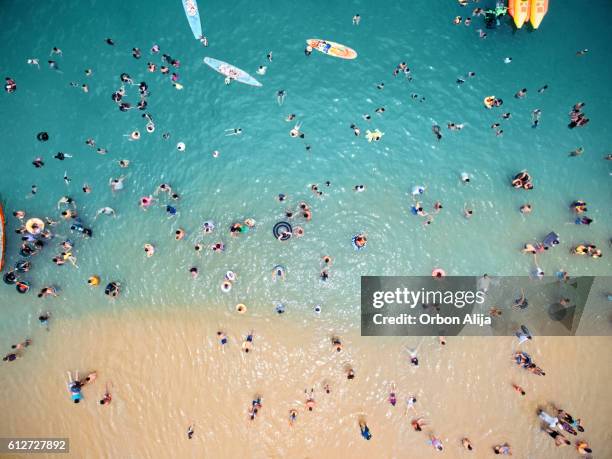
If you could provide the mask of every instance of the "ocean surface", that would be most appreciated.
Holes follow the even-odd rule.
[[[612,151],[609,134],[612,96],[612,1],[553,1],[539,30],[513,28],[508,17],[482,40],[483,17],[474,17],[470,26],[452,24],[455,16],[470,17],[473,7],[493,4],[483,0],[462,9],[455,1],[198,2],[208,48],[193,38],[180,1],[102,1],[24,2],[0,0],[0,75],[16,80],[17,92],[0,94],[0,195],[7,217],[7,268],[19,260],[16,211],[61,222],[50,229],[58,235],[31,262],[29,295],[19,295],[12,286],[0,286],[0,342],[6,348],[28,336],[35,341],[22,360],[0,366],[0,382],[11,391],[0,400],[0,411],[25,409],[23,418],[2,417],[0,433],[25,434],[38,409],[48,425],[60,425],[67,436],[77,427],[69,419],[75,411],[63,390],[66,369],[96,369],[124,393],[113,406],[116,425],[162,395],[175,379],[197,377],[196,367],[186,370],[177,361],[214,348],[214,327],[229,327],[236,336],[246,333],[255,321],[272,343],[290,341],[296,359],[312,359],[322,370],[308,382],[296,381],[298,399],[303,385],[319,383],[329,361],[311,353],[328,351],[327,333],[352,334],[360,347],[354,354],[372,362],[370,379],[359,387],[364,400],[384,397],[390,379],[405,380],[409,374],[376,376],[401,358],[390,353],[376,359],[377,341],[358,338],[360,275],[428,275],[437,267],[452,275],[529,275],[535,268],[533,256],[520,253],[524,243],[542,240],[551,230],[560,234],[561,244],[536,259],[546,274],[611,275],[612,162],[602,159]],[[591,374],[566,372],[568,345],[573,358],[611,344],[608,338],[567,340],[560,350],[549,340],[543,351],[562,389],[548,388],[565,403],[575,387],[590,388],[573,402],[590,408],[589,421],[601,423],[600,436],[589,437],[602,457],[612,455],[612,441],[602,426],[608,422],[594,395],[604,394],[610,368]],[[498,413],[516,401],[494,405],[498,351],[511,354],[510,341],[463,341],[446,361],[448,386],[464,388],[461,368],[484,379],[483,413],[476,424],[515,422]],[[81,457],[101,457],[118,434],[123,441],[143,435],[141,443],[124,454],[117,448],[108,457],[156,456],[145,431],[163,411],[143,415],[138,424],[108,430],[91,412],[100,408],[92,405],[74,418],[85,426],[77,445],[84,449],[89,436],[101,439]],[[142,110],[119,111],[110,96],[120,87],[122,72],[149,85],[148,110],[156,125],[155,133],[147,134]],[[298,439],[287,451],[274,448],[285,436],[271,420],[265,427],[266,446],[259,452],[236,449],[232,453],[279,457],[302,450],[312,457],[331,455],[342,447]],[[271,389],[290,365],[288,357],[268,352],[266,363],[234,374],[229,363],[220,373],[244,389],[255,374]],[[312,221],[293,217],[291,224],[304,228],[304,237],[278,242],[271,228],[303,200],[312,208]],[[255,76],[264,86],[224,85],[223,77],[202,62],[205,55],[228,62]],[[358,52],[357,60],[345,61],[315,52],[307,58],[303,51],[307,38],[323,38],[350,46]],[[213,420],[217,449],[229,442],[251,396],[246,389],[234,401],[240,412]],[[71,232],[56,205],[61,196],[72,196],[83,223],[94,231],[89,240]],[[532,411],[524,410],[536,457],[555,457],[560,452],[539,432]],[[134,343],[154,339],[177,374],[155,374],[146,345],[130,351]],[[427,187],[420,200],[428,212],[438,200],[444,205],[429,226],[410,212],[414,185]],[[147,61],[160,66],[164,52],[180,62],[178,91],[165,74],[147,72]],[[139,198],[152,194],[160,183],[169,183],[181,199],[169,200],[163,193],[147,212],[139,207]],[[58,244],[66,237],[72,239],[78,267],[53,265],[51,258],[62,251]],[[586,102],[587,127],[568,129],[569,112],[576,102]],[[586,200],[592,225],[576,225],[569,205],[575,200]],[[521,169],[528,169],[534,181],[533,191],[513,190],[509,181]],[[587,241],[604,250],[600,259],[571,255],[570,248]],[[182,445],[184,429],[199,414],[185,413],[158,422],[175,426]],[[353,420],[360,406],[339,421],[333,417],[343,404],[330,405],[320,429]],[[230,224],[254,218],[257,227],[235,238],[229,235]],[[123,294],[112,302],[102,291],[109,281],[120,281]],[[367,232],[368,247],[356,253],[351,244],[352,235]],[[334,258],[327,283],[319,279],[324,254]],[[219,288],[228,269],[238,274],[230,293]],[[490,94],[505,100],[502,107],[487,110],[481,101]],[[36,298],[38,290],[51,284],[59,289],[58,298]],[[37,323],[41,311],[53,312],[50,334]],[[407,62],[413,79],[391,75],[398,63]],[[226,394],[200,409],[228,406],[234,399]],[[108,179],[126,176],[124,190],[112,193]],[[286,267],[286,280],[274,282],[271,273],[276,264]],[[382,141],[367,143],[365,129],[384,131]],[[138,87],[126,85],[126,101],[137,104]],[[453,413],[446,404],[454,390],[437,401],[438,412]],[[217,223],[214,234],[203,235],[200,228],[207,219]],[[103,156],[84,143],[90,138],[109,151]],[[292,138],[288,131],[299,121],[305,139]],[[183,406],[189,406],[190,388],[177,388]],[[415,343],[389,339],[389,352]],[[542,111],[540,126],[532,129],[531,114],[535,108]],[[299,361],[290,374],[298,378],[310,364]],[[408,424],[385,435],[415,435]],[[440,373],[422,374],[422,391]],[[210,373],[219,363],[209,356],[201,361]],[[273,312],[278,301],[288,308],[282,320]],[[318,342],[299,350],[299,340],[324,337]],[[115,209],[116,217],[95,214],[106,205]],[[100,275],[102,287],[90,288],[86,279]],[[459,399],[457,410],[470,410],[474,401]],[[518,427],[507,435],[518,446],[522,432]],[[237,302],[249,307],[244,317],[233,312]],[[544,390],[531,404],[552,402]],[[146,258],[143,244],[154,244],[155,256]],[[225,242],[225,252],[213,253],[210,244]],[[206,328],[187,330],[190,316]],[[466,125],[460,132],[445,128],[450,122]],[[198,390],[211,392],[212,374]],[[529,90],[523,100],[512,97],[521,87]],[[431,132],[434,123],[442,127],[441,141]],[[240,136],[226,136],[225,129],[242,128]],[[534,208],[528,216],[518,211],[526,202]],[[177,216],[166,215],[165,204],[176,206]],[[398,445],[387,457],[406,457]],[[35,139],[41,130],[50,134],[47,143]],[[30,163],[38,156],[46,163],[39,170]],[[147,389],[150,378],[162,378],[158,387]],[[21,386],[36,375],[26,397]],[[62,161],[52,158],[60,151],[73,156]],[[496,136],[491,124],[500,123],[504,135]],[[355,12],[363,17],[358,27],[350,22]],[[179,227],[187,233],[182,241],[173,237]],[[133,46],[143,51],[140,60],[131,56]],[[141,140],[128,140],[133,130],[141,131]],[[581,157],[568,156],[577,147],[585,148]],[[287,93],[282,105],[276,101],[279,89]],[[193,248],[199,241],[206,247],[199,256]],[[192,280],[188,269],[198,267],[199,277]],[[48,59],[55,60],[60,71],[48,68]],[[260,65],[268,66],[265,76],[255,73]],[[465,219],[464,206],[473,209],[473,217]],[[148,52],[155,43],[161,47],[159,55]],[[118,160],[130,160],[129,168],[119,168]],[[323,308],[320,317],[311,312],[318,303]],[[288,195],[285,203],[275,200],[279,192]],[[503,442],[503,428],[491,442]],[[470,175],[469,185],[459,179],[464,172]],[[38,57],[41,69],[26,63]],[[366,192],[354,192],[355,185],[366,185]],[[55,45],[63,55],[48,56]],[[487,354],[480,343],[494,343]],[[346,438],[358,432],[351,423]],[[356,138],[350,124],[362,129]],[[317,183],[322,197],[310,190]],[[186,346],[199,341],[202,350]]]

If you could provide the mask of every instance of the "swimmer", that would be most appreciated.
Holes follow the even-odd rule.
[[[331,267],[332,263],[332,259],[331,257],[326,255],[322,257],[322,260],[325,266],[330,267]]]
[[[256,72],[257,74],[261,75],[265,75],[267,70],[267,66],[260,65]]]
[[[532,208],[531,204],[527,204],[529,203],[522,205],[520,208],[520,212],[523,214],[528,214],[532,212]]]
[[[22,350],[32,344],[32,340],[28,338],[24,341],[22,342],[17,344],[11,345],[11,349],[18,350]]]
[[[505,57],[504,59],[504,63],[506,64],[510,64],[512,61],[512,57]]]
[[[411,365],[416,366],[420,365],[419,364],[419,362],[417,354],[417,349],[408,349],[408,351],[410,355],[410,361]]]
[[[242,346],[242,350],[246,353],[249,353],[252,349],[253,343],[254,333],[252,330],[246,337],[243,342],[241,348]]]
[[[583,49],[581,50],[576,52],[577,57],[578,56],[582,56],[588,53],[589,51],[589,49]]]
[[[546,90],[548,89],[548,85],[546,83],[545,85],[538,89],[538,93],[542,93]]]
[[[584,153],[584,149],[583,147],[579,147],[574,150],[570,152],[568,156],[572,157],[576,157],[581,155]]]
[[[116,216],[115,210],[109,207],[103,207],[97,211],[95,216],[94,219],[95,220],[98,216],[102,214],[105,215],[112,215],[113,217],[117,217]]]
[[[297,411],[296,409],[290,409],[289,412],[289,425],[292,427],[296,421],[298,412]]]
[[[541,115],[541,110],[539,109],[534,109],[532,112],[532,128],[536,128],[539,124]]]
[[[270,63],[271,61],[272,63],[273,58],[273,54],[271,50],[270,52],[267,53],[266,57]]]
[[[354,189],[355,192],[363,192],[365,191],[367,187],[364,185],[355,185],[353,189]]]
[[[70,183],[72,179],[67,175],[67,171],[65,171],[63,179],[66,185],[70,185],[68,184]]]
[[[41,290],[38,294],[38,298],[44,298],[50,296],[57,297],[58,295],[56,288],[52,286],[48,286],[41,289]]]
[[[430,439],[428,443],[432,445],[437,451],[443,451],[444,448],[441,440],[433,435],[430,435]]]
[[[238,136],[242,134],[242,129],[240,128],[231,128],[229,129],[225,129],[225,136]]]
[[[358,26],[360,23],[361,18],[359,14],[355,14],[352,19],[352,24]]]
[[[141,209],[146,211],[148,207],[149,207],[153,204],[154,200],[153,195],[148,195],[150,196],[145,196],[141,197],[139,201],[139,205]]]
[[[406,415],[407,416],[411,409],[416,415],[417,412],[415,406],[417,399],[413,396],[412,395],[406,399],[406,407],[404,415]]]
[[[190,274],[192,278],[192,279],[196,279],[198,277],[199,273],[198,268],[196,267],[191,267],[189,270]]]
[[[45,326],[47,332],[48,330],[49,332],[49,321],[51,317],[52,314],[49,312],[44,312],[46,313],[41,313],[38,318],[39,322],[41,326]]]
[[[39,59],[37,58],[28,58],[26,62],[28,63],[26,64],[37,66],[37,67],[40,71]]]
[[[185,236],[186,233],[185,232],[183,229],[180,228],[175,231],[175,239],[178,240],[182,240]]]
[[[434,204],[434,213],[439,213],[440,211],[443,207],[441,202],[437,201]]]
[[[281,106],[284,102],[286,96],[286,92],[284,89],[280,89],[282,90],[277,91],[276,96],[278,105]]]
[[[511,446],[507,443],[502,443],[504,444],[496,445],[493,449],[495,454],[500,455],[512,455],[512,451]]]
[[[363,419],[359,421],[359,425],[361,433],[361,435],[365,440],[369,440],[373,437],[365,421]]]
[[[467,219],[471,218],[473,215],[473,211],[472,209],[467,207],[467,202],[464,206],[463,210],[464,212],[464,217]]]
[[[584,455],[591,454],[592,450],[589,446],[589,444],[585,441],[577,441],[576,444],[576,448],[580,455]]]
[[[228,340],[226,334],[222,331],[218,331],[217,334],[217,338],[219,339],[219,343],[221,347],[222,350],[224,347],[228,342]]]
[[[62,161],[67,158],[72,158],[72,155],[63,153],[64,152],[58,152],[54,157],[54,158],[59,160]]]
[[[304,51],[305,56],[309,57],[312,53],[313,49],[310,45],[307,45],[304,50]]]
[[[414,419],[411,421],[411,425],[415,431],[422,431],[422,427],[426,425],[426,423],[423,418],[419,418],[421,417]]]
[[[314,407],[316,406],[316,402],[314,396],[314,390],[315,389],[311,388],[309,393],[306,388],[304,391],[306,398],[305,405],[308,410],[309,411],[313,411]]]
[[[441,129],[439,125],[434,124],[432,127],[432,131],[436,137],[438,141],[442,139]]]
[[[346,368],[347,379],[349,380],[353,380],[355,377],[355,373],[352,367],[348,366],[350,367]]]
[[[526,394],[525,390],[520,386],[518,385],[513,383],[512,386],[515,392],[519,393],[520,395],[525,396]]]
[[[468,184],[466,183],[470,183],[470,178],[468,173],[464,172],[462,172],[460,177],[462,182]]]
[[[391,406],[395,406],[397,402],[396,393],[396,388],[394,383],[392,383],[390,389],[388,400],[391,405]]]
[[[351,124],[350,128],[353,130],[355,136],[360,136],[361,131],[360,130],[355,124]]]
[[[144,246],[144,251],[145,253],[148,258],[152,257],[155,253],[155,248],[152,244],[148,243],[145,243]]]
[[[302,124],[303,123],[299,122],[294,125],[294,126],[290,131],[289,133],[292,138],[298,138],[296,137],[304,138],[304,135],[300,130]]]
[[[250,420],[254,420],[259,411],[262,407],[261,401],[261,397],[257,395],[256,394],[254,398],[252,401],[251,406],[249,410]]]
[[[194,423],[193,423],[188,426],[187,434],[187,438],[189,439],[192,439],[194,434]]]
[[[376,142],[381,140],[383,135],[384,135],[384,132],[382,132],[378,129],[373,130],[375,131],[366,130],[366,138],[369,142],[376,141]]]
[[[112,396],[108,387],[112,385],[111,381],[105,384],[105,392],[103,396],[99,401],[100,405],[109,405],[112,401]]]
[[[337,352],[341,352],[343,348],[342,342],[341,342],[340,338],[336,336],[332,336],[331,341],[332,345],[336,350]]]
[[[462,440],[462,445],[464,448],[465,449],[471,451],[473,450],[473,446],[470,440],[466,437],[465,436]]]
[[[113,178],[109,179],[109,184],[111,188],[111,191],[114,192],[119,191],[123,189],[124,185],[123,183],[126,177],[125,176],[121,176],[118,178]]]
[[[548,427],[544,429],[544,432],[548,434],[549,436],[555,440],[555,446],[559,447],[562,446],[566,446],[571,445],[571,442],[562,434]]]
[[[446,337],[444,336],[438,336],[438,340],[440,344],[440,345],[445,346],[446,344]]]

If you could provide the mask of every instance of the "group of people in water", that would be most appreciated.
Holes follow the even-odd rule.
[[[58,201],[59,221],[48,218],[27,223],[25,211],[15,211],[14,215],[21,223],[16,232],[23,238],[19,251],[22,258],[4,274],[4,282],[16,286],[18,293],[28,293],[30,283],[20,278],[31,269],[30,258],[40,253],[57,234],[51,229],[63,220],[68,223],[73,234],[90,238],[93,234],[92,229],[83,225],[75,200],[69,196],[64,196]],[[146,133],[152,134],[156,128],[152,115],[146,112],[150,92],[147,82],[135,83],[129,74],[123,72],[119,78],[121,86],[112,93],[111,98],[122,113],[137,108],[143,112]],[[555,417],[541,410],[538,415],[546,424],[544,431],[560,446],[572,444],[561,431],[575,436],[584,431],[580,420],[557,408]],[[139,205],[144,212],[163,200],[160,204],[169,218],[177,217],[179,211],[174,203],[181,198],[169,183],[161,183],[153,193],[140,198]],[[430,224],[443,207],[441,201],[435,201],[431,212],[425,211],[421,199],[426,187],[418,186],[413,190],[411,212],[422,218],[424,226]],[[69,264],[78,267],[74,241],[63,237],[57,252],[50,260],[57,266]],[[97,372],[91,372],[84,378],[68,373],[68,391],[73,402],[80,403],[83,399],[82,389],[96,380]],[[286,207],[282,219],[305,224],[313,218],[313,208],[305,201],[300,201],[296,206]],[[169,76],[175,89],[182,89],[178,76],[179,61],[166,54],[161,54],[160,74]],[[546,374],[525,351],[514,353],[515,364],[535,375],[542,376]],[[255,229],[256,223],[253,217],[231,223],[228,236],[236,239]],[[288,223],[273,234],[281,242],[293,237],[299,238],[304,235],[304,227]],[[526,169],[517,173],[511,180],[512,187],[523,190],[534,190],[532,177]],[[585,104],[580,102],[571,109],[569,128],[584,127],[589,121],[582,111]],[[585,215],[587,210],[585,201],[574,201],[570,207],[576,215],[575,224],[588,226],[594,221]],[[248,416],[253,422],[263,409],[263,396],[255,393],[248,407]],[[572,253],[598,258],[602,256],[602,251],[593,245],[584,243],[573,248]],[[12,347],[3,361],[16,361],[33,341],[28,339]],[[309,412],[314,411],[317,405],[314,388],[304,390],[304,408]],[[350,239],[355,250],[364,250],[368,241],[367,233],[361,230]],[[246,354],[252,354],[256,334],[251,330],[246,334],[240,349]],[[367,441],[374,437],[364,416],[360,416],[357,422],[361,436]],[[119,297],[122,283],[110,280],[103,291],[111,298]],[[332,258],[326,255],[322,259],[321,281],[329,279]],[[549,248],[546,243],[526,244],[524,251],[535,255]],[[409,81],[412,77],[407,63],[402,61],[394,68],[393,77],[403,73]],[[109,185],[113,193],[122,191],[126,176],[109,179]],[[512,448],[507,442],[493,446],[493,453],[501,455],[512,455]],[[237,274],[228,270],[222,285],[223,292],[230,291]],[[380,141],[385,134],[378,129],[366,130],[366,139],[370,142]],[[39,293],[40,298],[57,296],[60,288],[53,286],[44,286]],[[429,443],[436,451],[444,451],[444,446],[441,439],[429,432]],[[503,100],[490,95],[483,102],[488,109],[503,106]],[[427,424],[422,416],[411,419],[411,428],[420,433]],[[138,86],[139,100],[134,107],[127,99],[130,86]],[[331,336],[332,352],[342,352],[344,344],[339,336]],[[288,414],[288,424],[292,426],[298,421],[299,409],[291,407]],[[202,237],[215,231],[215,222],[205,221],[201,229]],[[18,88],[13,78],[5,77],[5,91],[10,94]],[[406,402],[406,413],[417,414],[415,406],[416,398],[411,395]],[[99,403],[108,406],[112,400],[109,382]],[[580,454],[589,454],[592,450],[584,440],[575,444]],[[299,122],[290,131],[290,137],[305,138]],[[41,312],[38,321],[48,329],[51,312]],[[217,331],[219,345],[224,349],[229,341],[224,331]],[[96,214],[95,218],[102,215],[115,216],[115,210],[109,207],[102,207]],[[145,256],[152,257],[155,253],[155,245],[147,241],[144,245]],[[397,402],[397,390],[393,385],[389,393],[388,402],[394,407]],[[349,364],[344,369],[347,381],[355,380],[356,372]],[[225,249],[225,243],[220,241],[210,244],[211,251],[219,253]],[[104,156],[107,152],[105,148],[96,147],[94,139],[87,139],[86,144]],[[466,436],[459,442],[468,452],[474,449],[473,443]],[[87,279],[88,286],[97,287],[101,281],[99,276],[93,275]],[[125,135],[129,141],[138,141],[141,137],[139,129]],[[431,129],[437,140],[442,140],[442,129],[435,123]],[[414,367],[420,365],[416,351],[411,351],[409,363]],[[182,227],[174,231],[175,240],[183,240],[187,233]],[[538,127],[541,111],[537,109],[532,112],[533,127]],[[463,130],[463,123],[447,123],[447,129],[455,131]],[[309,187],[314,196],[320,197],[324,192],[315,184]],[[58,152],[53,158],[62,161],[73,157],[69,154]],[[31,162],[37,170],[44,166],[44,160],[38,157]],[[243,131],[239,128],[232,128],[225,135],[238,137]],[[147,62],[147,71],[154,74],[158,69],[158,64]],[[282,105],[287,92],[282,90],[277,93],[278,104]],[[194,437],[195,423],[191,423],[187,431],[188,440]],[[474,211],[466,204],[463,209],[465,218],[470,218]],[[140,60],[142,53],[139,48],[132,48],[132,57]],[[524,88],[515,93],[515,98],[520,99],[526,96],[528,90]],[[38,141],[45,142],[50,138],[47,132],[37,134]],[[281,192],[276,199],[285,206],[289,198]],[[284,279],[284,269],[275,267],[274,276]],[[355,123],[351,126],[354,136],[360,136],[361,130]],[[200,254],[204,246],[200,239],[193,247]],[[157,44],[149,50],[153,56],[162,52]],[[470,175],[462,172],[461,181],[465,184],[470,182]],[[531,205],[526,204],[520,208],[525,215],[531,212]],[[194,279],[198,274],[198,268],[194,266],[188,270]],[[326,382],[322,387],[326,394],[331,394],[331,385]],[[180,141],[176,146],[179,152],[185,151],[186,145]],[[129,165],[129,160],[120,160],[119,166],[126,169]],[[365,185],[356,185],[354,192],[365,192]],[[353,24],[359,25],[361,18],[357,13],[353,18]],[[57,62],[49,60],[50,67],[58,71]],[[514,384],[515,391],[525,395],[525,390]],[[502,134],[499,124],[493,124],[498,136]],[[240,304],[237,313],[246,313],[246,307]],[[91,188],[84,184],[83,193],[90,194]],[[375,112],[381,116],[384,112],[384,107],[379,107]],[[62,56],[61,50],[54,48],[53,55]],[[474,15],[484,14],[481,8],[476,8]],[[456,16],[454,24],[462,23],[462,17]],[[67,184],[71,181],[66,172],[63,178]],[[38,59],[30,59],[28,63],[38,65]],[[92,76],[92,69],[86,69],[86,76]],[[289,115],[286,121],[293,121],[296,115]],[[518,338],[532,339],[525,333]],[[113,39],[106,39],[107,44],[114,45]],[[527,304],[523,298],[517,308]],[[88,93],[88,85],[83,84],[83,91]],[[260,65],[260,75],[265,73],[264,67]],[[167,133],[162,136],[166,141],[171,135]],[[379,83],[377,87],[382,90],[385,83]],[[468,17],[463,24],[469,25],[471,21]],[[371,115],[363,115],[364,120],[369,120]],[[510,119],[510,112],[501,116]],[[285,311],[277,306],[276,312]],[[308,56],[312,49],[305,50]],[[269,52],[268,61],[273,60]],[[469,77],[476,76],[471,71]]]

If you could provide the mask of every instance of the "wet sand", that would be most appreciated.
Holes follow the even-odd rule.
[[[611,457],[612,443],[608,430],[610,365],[612,339],[608,337],[536,338],[524,347],[548,374],[541,378],[519,369],[510,359],[517,342],[514,338],[449,338],[445,348],[434,338],[361,338],[356,330],[332,330],[320,319],[300,323],[291,316],[265,318],[173,307],[162,314],[141,309],[114,313],[111,318],[101,313],[77,319],[58,319],[51,323],[51,331],[37,330],[32,337],[34,342],[19,361],[1,366],[0,379],[5,394],[0,401],[0,412],[13,414],[0,418],[2,435],[70,436],[72,457],[339,457],[434,457],[438,455],[426,442],[430,430],[445,442],[445,457],[463,457],[469,453],[461,448],[460,439],[468,435],[476,449],[466,457],[492,457],[491,446],[507,441],[514,447],[514,457],[562,458],[578,457],[573,448],[558,449],[550,438],[539,431],[538,406],[555,403],[583,421],[586,431],[583,436],[592,446],[595,457]],[[66,371],[79,369],[81,374],[97,369],[99,380],[83,389],[85,399],[79,406],[71,403],[66,387]],[[422,433],[414,432],[404,411],[407,396],[416,395],[418,413],[429,423]],[[255,393],[263,395],[263,408],[255,421],[248,420],[248,408]],[[255,331],[254,350],[249,356],[240,351],[241,340],[251,327]],[[360,437],[357,424],[359,416],[364,415],[374,436],[368,443]],[[317,407],[310,413],[304,408],[304,388],[314,387]],[[111,406],[99,406],[106,381],[113,381]],[[344,339],[345,351],[336,353],[330,345],[330,335],[337,333]],[[419,345],[420,367],[411,367],[406,349]],[[391,381],[397,384],[398,405],[393,407],[386,401]],[[219,327],[227,333],[230,343],[221,351],[215,335]],[[288,411],[294,407],[300,412],[294,428],[288,426]],[[347,381],[342,367],[353,364],[357,378]],[[511,389],[512,381],[524,387],[528,394],[523,398]],[[195,437],[188,441],[185,430],[195,421]],[[331,395],[321,389],[325,381],[331,385]]]

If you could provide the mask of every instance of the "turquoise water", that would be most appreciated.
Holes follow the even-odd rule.
[[[50,258],[62,251],[52,242],[32,262],[30,295],[20,297],[12,287],[0,287],[1,329],[15,339],[37,325],[37,313],[43,309],[70,316],[97,309],[174,306],[228,308],[244,301],[255,314],[272,314],[274,301],[284,301],[290,311],[306,312],[320,302],[329,321],[358,322],[360,275],[427,275],[437,266],[452,274],[526,275],[533,269],[532,258],[519,253],[522,244],[557,230],[563,244],[538,260],[548,274],[563,268],[573,275],[610,275],[611,163],[602,159],[610,150],[608,131],[612,96],[610,63],[612,6],[609,1],[567,1],[552,6],[539,31],[513,31],[507,22],[482,41],[476,33],[483,20],[476,17],[470,27],[452,25],[452,17],[471,12],[453,2],[266,2],[200,2],[204,33],[210,38],[208,49],[194,40],[179,2],[28,2],[0,2],[1,74],[16,79],[18,91],[2,95],[0,190],[8,218],[8,265],[19,259],[11,211],[23,208],[29,216],[59,217],[56,204],[62,195],[73,196],[85,225],[93,228],[94,238],[86,240],[72,234],[79,268],[54,266]],[[150,86],[149,108],[158,129],[146,135],[141,111],[119,112],[110,98],[123,71]],[[270,232],[287,206],[274,200],[280,192],[288,194],[292,206],[305,199],[313,209],[313,221],[302,223],[306,236],[280,244]],[[181,195],[178,216],[169,220],[160,206],[142,212],[137,201],[166,181]],[[223,84],[223,78],[202,63],[205,55],[227,61],[258,77],[263,88]],[[360,54],[356,61],[344,61],[315,53],[307,59],[303,52],[306,38],[321,37],[351,46]],[[147,73],[146,62],[161,62],[147,51],[155,43],[182,64],[178,71],[184,91],[175,91],[166,75]],[[427,229],[410,212],[410,189],[419,183],[428,187],[423,199],[427,210],[439,199],[445,207]],[[201,237],[206,244],[224,240],[226,253],[196,255],[193,249],[202,221],[210,219],[217,223],[216,234]],[[113,302],[85,282],[93,274],[123,283],[123,296]],[[575,199],[586,200],[595,223],[589,227],[575,226],[568,205]],[[588,241],[605,250],[603,260],[583,259],[568,254],[573,244]],[[583,100],[590,125],[572,130],[567,129],[569,108]],[[534,177],[535,189],[528,193],[510,188],[511,176],[526,167]],[[231,239],[228,225],[249,217],[258,221],[254,233]],[[283,119],[292,112],[303,123],[304,141],[288,136],[292,125]],[[60,298],[39,301],[34,292],[51,283],[61,288]],[[229,268],[240,276],[231,293],[223,294],[218,286]],[[322,254],[335,258],[328,283],[318,281]],[[367,231],[369,246],[357,254],[350,245],[351,235]],[[51,47],[60,46],[59,73],[45,67]],[[486,111],[481,100],[491,93],[504,99],[504,107]],[[287,266],[287,281],[273,283],[270,274],[274,264]],[[390,75],[402,60],[408,63],[414,80]],[[107,181],[126,173],[125,189],[113,195]],[[382,142],[368,143],[363,136],[367,128],[385,132]],[[109,152],[103,157],[84,144],[91,137]],[[97,208],[114,207],[118,218],[103,216],[93,220]],[[541,126],[531,129],[531,110],[542,109]],[[147,242],[156,245],[156,256],[146,259],[142,247]],[[443,139],[438,143],[430,130],[433,123],[443,126]],[[517,210],[524,202],[532,203],[535,212],[525,217]],[[454,79],[475,71],[477,76],[458,87]],[[501,121],[505,136],[497,138],[489,125]],[[184,241],[175,241],[172,233],[181,226],[188,234]],[[72,81],[90,85],[88,95],[68,85]],[[224,129],[242,127],[242,136],[224,137]],[[447,131],[447,122],[466,123],[461,132]],[[143,139],[132,143],[124,136],[137,128]],[[35,139],[37,131],[49,131],[50,140],[42,144]],[[512,95],[523,86],[529,89],[526,99],[516,100]],[[476,212],[469,221],[462,216],[465,202]],[[42,155],[46,166],[35,170],[30,161]],[[58,150],[74,156],[62,162],[52,158]],[[317,199],[309,190],[317,182],[325,195]],[[279,88],[288,92],[282,107],[275,100]],[[41,70],[25,64],[32,56],[41,59]],[[200,277],[192,281],[187,269],[198,265]],[[55,228],[59,236],[70,234],[64,221]],[[129,102],[137,102],[137,88],[127,88]],[[571,159],[568,153],[581,145],[586,153]],[[363,17],[360,27],[350,25],[355,11]],[[464,186],[458,177],[465,170],[473,179]],[[134,45],[144,52],[141,60],[131,58]],[[364,194],[351,191],[356,184],[368,185]],[[266,76],[254,74],[259,65],[268,65]],[[354,137],[350,124],[361,127],[362,137]],[[120,158],[132,161],[128,169],[118,168]],[[37,196],[27,199],[32,184],[39,186]],[[90,195],[80,191],[85,182],[94,189]],[[182,154],[175,147],[180,140],[188,146]],[[576,50],[589,48],[587,56],[576,57]],[[546,83],[550,88],[541,95],[535,90]],[[513,114],[509,121],[499,119],[506,110]],[[387,109],[381,117],[373,112],[381,105]],[[425,97],[423,102],[411,98],[412,92]],[[114,48],[104,43],[107,37],[115,39]],[[73,180],[64,185],[64,170]],[[265,61],[270,50],[274,62]]]

